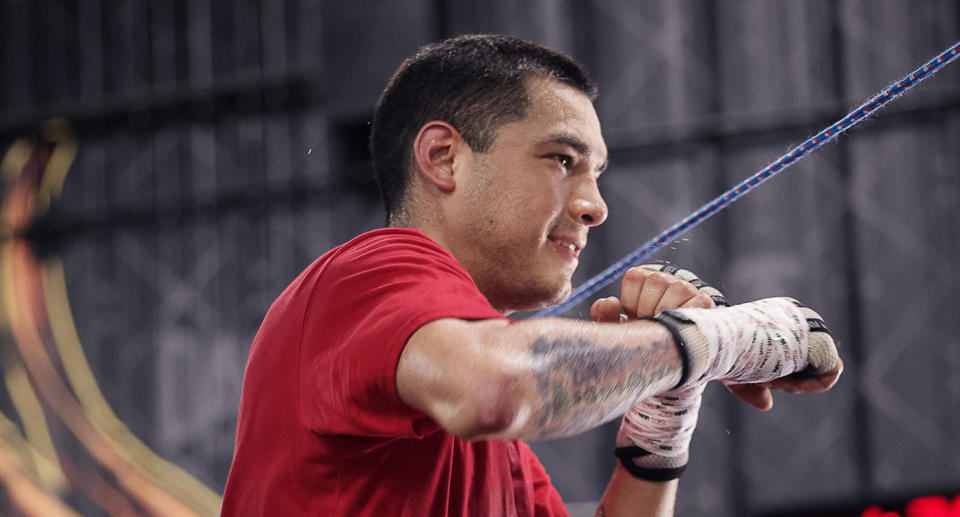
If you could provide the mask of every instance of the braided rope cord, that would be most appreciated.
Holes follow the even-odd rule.
[[[558,305],[546,308],[536,313],[535,317],[557,316],[563,314],[619,277],[629,268],[636,265],[659,249],[698,225],[743,196],[762,183],[790,166],[800,159],[865,119],[923,80],[929,77],[960,56],[960,41],[898,81],[890,85],[841,119],[794,148],[751,176],[707,203],[688,216],[671,226],[575,289],[567,300]]]

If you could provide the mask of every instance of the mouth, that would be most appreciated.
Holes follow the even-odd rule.
[[[548,236],[548,238],[555,246],[555,248],[568,258],[577,260],[581,251],[586,245],[586,241],[576,237],[568,236]]]

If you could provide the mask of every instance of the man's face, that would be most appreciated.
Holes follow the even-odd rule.
[[[471,153],[464,165],[469,171],[458,184],[462,196],[458,220],[466,230],[458,233],[457,256],[495,308],[504,312],[537,308],[562,301],[570,294],[572,276],[578,264],[579,254],[586,244],[589,227],[601,224],[607,216],[607,208],[598,189],[597,180],[606,165],[607,152],[596,113],[591,102],[582,92],[556,81],[532,77],[526,82],[531,105],[525,119],[501,125],[490,149],[483,153]]]

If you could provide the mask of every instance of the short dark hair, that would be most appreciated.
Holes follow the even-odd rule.
[[[593,101],[597,93],[595,85],[584,69],[569,56],[517,38],[497,35],[464,35],[422,47],[415,55],[403,62],[387,84],[377,103],[371,126],[370,148],[376,180],[388,219],[400,206],[408,184],[408,169],[412,161],[412,143],[423,124],[432,120],[445,120],[458,130],[472,150],[484,153],[492,144],[496,130],[505,123],[522,119],[526,114],[530,103],[525,80],[532,75],[546,77],[566,84],[582,92]]]

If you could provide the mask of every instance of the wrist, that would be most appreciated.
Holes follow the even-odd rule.
[[[676,389],[688,382],[691,372],[691,359],[686,347],[684,340],[677,326],[664,321],[656,317],[644,317],[639,319],[642,321],[649,321],[657,323],[668,332],[675,347],[681,363],[681,375],[679,381],[670,389]]]
[[[689,447],[697,421],[702,392],[705,385],[699,384],[668,391],[656,396],[638,401],[624,416],[617,438],[615,454],[629,473],[635,477],[651,481],[667,481],[678,478],[684,472],[689,456]]]
[[[789,298],[769,298],[726,308],[710,310],[696,309],[677,309],[665,311],[656,316],[665,326],[674,327],[681,337],[690,367],[687,383],[703,383],[713,379],[745,383],[767,382],[802,370],[808,365],[810,350],[808,338],[811,331],[810,323],[796,301]]]
[[[665,482],[677,479],[686,471],[688,458],[685,454],[684,458],[669,458],[665,459],[637,447],[617,448],[615,454],[626,471],[635,478],[656,482]]]

